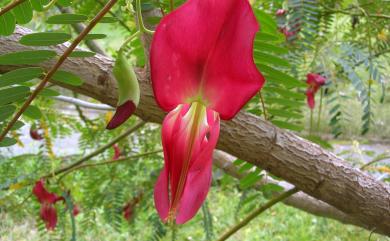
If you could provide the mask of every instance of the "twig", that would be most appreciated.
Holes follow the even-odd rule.
[[[337,9],[333,9],[328,7],[324,5],[321,5],[327,10],[329,10],[325,13],[339,13],[352,16],[364,16],[378,18],[390,19],[390,17],[389,15],[377,14],[365,14],[353,13],[349,10]]]
[[[52,98],[63,102],[64,102],[76,105],[84,108],[97,110],[110,111],[115,110],[115,108],[105,104],[97,104],[81,100],[76,98],[65,96],[59,95],[61,96],[55,96]]]
[[[94,167],[98,166],[105,165],[115,164],[127,161],[134,159],[139,158],[150,155],[155,154],[162,152],[162,150],[154,150],[156,151],[152,151],[139,154],[127,157],[120,158],[115,160],[111,160],[102,162],[92,163],[87,164],[79,165],[66,171],[61,177],[61,179],[65,176],[69,174],[71,172],[85,168]],[[59,174],[61,173],[56,173]]]
[[[245,218],[240,222],[231,228],[224,234],[217,240],[219,241],[223,241],[227,239],[232,235],[238,231],[245,226],[256,217],[263,212],[279,202],[282,201],[292,195],[299,191],[296,187],[295,187],[290,190],[285,192],[269,201],[264,205],[260,207],[252,212]]]
[[[371,165],[384,160],[389,159],[390,159],[390,155],[382,155],[380,156],[375,158],[369,162],[368,162],[360,167],[360,170],[364,170],[368,167],[371,166]]]
[[[100,20],[113,6],[118,0],[110,0],[104,7],[86,27],[78,36],[66,50],[57,62],[45,76],[36,88],[31,95],[23,105],[20,110],[16,113],[12,119],[7,125],[5,129],[0,136],[0,141],[2,141],[9,131],[17,121],[23,113],[29,106],[39,93],[45,86],[46,84],[51,78],[67,58],[73,51],[77,46],[85,37]]]
[[[25,1],[26,0],[15,0],[13,1],[9,4],[4,7],[5,8],[0,8],[0,16],[1,16],[14,8]]]
[[[72,164],[66,167],[59,169],[54,172],[54,176],[59,174],[67,171],[77,166],[78,166],[103,152],[122,139],[126,137],[137,130],[145,124],[147,122],[141,121],[135,125],[105,145],[99,148],[93,152],[84,157]],[[45,176],[42,178],[47,178],[53,176],[50,174]]]
[[[265,120],[268,120],[268,116],[265,105],[265,102],[262,95],[261,91],[259,91],[259,95],[263,111],[263,113]]]
[[[88,48],[92,51],[102,55],[107,56],[107,55],[104,51],[95,40],[86,40],[85,43]],[[72,23],[71,25],[75,31],[79,34],[85,29],[85,25],[81,23]],[[71,9],[63,7],[62,7],[59,5],[57,5],[57,8],[63,13],[68,13],[72,14],[73,13]]]

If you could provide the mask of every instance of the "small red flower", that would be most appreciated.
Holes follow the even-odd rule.
[[[73,205],[73,216],[77,216],[80,212],[80,210],[78,206],[79,205]]]
[[[286,14],[287,12],[287,10],[285,9],[278,9],[276,12],[276,16],[282,16]]]
[[[112,159],[114,160],[118,160],[121,155],[121,151],[118,145],[116,144],[114,144],[113,147],[114,151],[114,155]]]
[[[38,141],[43,139],[42,130],[37,129],[33,126],[31,126],[30,129],[30,137],[34,140],[38,140]]]
[[[308,85],[308,87],[306,91],[307,101],[307,103],[310,109],[314,109],[315,105],[315,96],[316,92],[320,89],[320,87],[324,85],[326,81],[326,79],[322,76],[318,74],[313,73],[309,73],[307,76],[307,80],[306,82]]]
[[[123,215],[126,220],[129,221],[133,215],[133,207],[132,202],[129,202],[124,206],[123,211]]]
[[[56,226],[57,222],[57,212],[54,206],[55,203],[59,201],[64,200],[64,198],[58,196],[54,193],[50,193],[45,189],[43,180],[42,179],[38,181],[37,181],[33,189],[33,193],[37,198],[40,204],[41,204],[40,215],[41,219],[45,222],[47,230],[54,230]]]
[[[290,31],[286,28],[288,27],[281,27],[283,28],[279,28],[279,31],[285,35],[286,39],[287,39],[295,35],[297,33],[294,31]]]

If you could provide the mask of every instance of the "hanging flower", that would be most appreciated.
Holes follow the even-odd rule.
[[[37,129],[35,124],[31,126],[30,129],[29,133],[31,138],[34,140],[42,140],[44,139],[43,134],[43,130],[39,129]]]
[[[112,146],[114,150],[114,155],[112,159],[113,160],[117,160],[119,159],[121,155],[121,151],[118,145],[119,144],[115,144]]]
[[[253,59],[253,43],[255,35],[259,27],[248,0],[228,0],[220,1],[188,0],[185,4],[163,18],[156,30],[151,48],[151,75],[154,93],[157,102],[163,110],[169,112],[163,121],[162,130],[162,143],[164,151],[164,166],[155,186],[154,196],[156,208],[162,220],[179,224],[185,223],[194,216],[206,198],[211,183],[212,167],[212,154],[218,139],[220,127],[220,119],[229,120],[259,91],[265,81],[262,75],[257,69]]]
[[[287,10],[285,9],[278,9],[276,12],[276,16],[282,16],[286,14],[287,12]]]
[[[123,211],[123,215],[126,220],[129,221],[133,215],[133,207],[131,202],[129,202],[124,206]]]
[[[73,205],[73,210],[72,211],[74,217],[75,215],[75,217],[80,213],[80,209],[78,205],[76,204]]]
[[[45,189],[43,180],[42,179],[38,181],[37,181],[33,189],[33,193],[37,198],[40,204],[41,204],[40,215],[41,219],[45,222],[47,230],[54,230],[56,226],[57,222],[57,212],[55,207],[54,204],[59,201],[64,200],[64,198],[58,196],[54,193],[50,193]]]
[[[309,73],[307,76],[307,80],[306,82],[308,85],[308,87],[306,91],[307,101],[307,103],[310,109],[314,109],[315,105],[315,96],[316,92],[320,89],[320,87],[324,85],[326,81],[326,79],[322,76],[318,74],[313,73]]]

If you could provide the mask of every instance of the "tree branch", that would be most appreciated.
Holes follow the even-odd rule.
[[[256,116],[241,111],[232,121],[222,121],[218,148],[268,171],[273,174],[286,180],[304,192],[317,199],[324,201],[363,223],[370,229],[376,228],[378,232],[390,235],[390,186],[376,180],[371,176],[355,168],[345,161],[319,146],[301,138],[289,131],[280,129]],[[69,59],[61,66],[65,70],[75,73],[85,80],[81,87],[63,86],[96,99],[104,103],[115,106],[116,102],[117,90],[116,82],[111,73],[113,60],[100,55],[88,58],[75,58]],[[138,69],[137,73],[142,94],[140,104],[136,112],[138,116],[149,121],[160,123],[165,115],[156,104],[149,79],[150,73],[142,69]],[[18,26],[14,35],[0,38],[0,54],[18,51],[35,49],[33,47],[23,46],[18,43],[19,38],[30,31]],[[1,73],[24,66],[0,66]],[[50,48],[60,53],[66,49],[65,44]],[[53,64],[53,60],[39,65],[46,69]],[[145,55],[149,56],[148,50]]]

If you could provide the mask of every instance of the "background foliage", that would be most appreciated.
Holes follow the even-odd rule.
[[[247,111],[267,119],[279,127],[288,129],[327,148],[332,148],[332,144],[351,140],[387,142],[390,135],[389,81],[390,25],[390,5],[384,1],[318,0],[299,0],[277,1],[250,1],[261,27],[254,44],[254,60],[268,82],[260,94],[256,95],[246,106]],[[69,240],[73,234],[66,206],[59,204],[59,224],[55,232],[47,233],[39,217],[39,205],[31,193],[31,185],[35,180],[75,161],[102,146],[136,123],[136,116],[118,130],[108,132],[104,128],[111,113],[84,109],[56,101],[52,96],[65,95],[93,101],[51,84],[37,98],[4,141],[0,145],[0,185],[0,215],[4,221],[0,225],[0,240]],[[160,221],[154,209],[152,194],[153,185],[162,166],[162,154],[158,153],[121,163],[85,168],[50,179],[50,190],[60,193],[70,190],[73,202],[80,206],[81,214],[76,217],[76,232],[78,240],[170,240],[172,229]],[[193,220],[176,231],[176,240],[212,240],[254,208],[268,199],[274,186],[264,187],[263,191],[255,191],[250,187],[264,176],[264,172],[248,163],[238,160],[234,163],[248,176],[238,181],[214,169],[214,179],[207,203]],[[89,21],[104,5],[104,0],[60,0],[51,6],[48,0],[29,0],[0,18],[0,35],[11,35],[16,23],[32,29],[35,34],[21,39],[21,44],[37,46],[55,45],[74,39],[77,34],[70,24]],[[269,211],[234,236],[234,240],[367,240],[370,232],[352,227],[344,227],[334,221],[314,217],[284,206],[279,206]],[[18,109],[45,72],[39,68],[24,68],[0,76],[0,126],[2,127]],[[124,1],[119,1],[102,23],[98,25],[88,37],[97,41],[108,55],[116,57],[116,51],[127,37],[136,32],[133,8]],[[118,143],[124,157],[160,149],[160,126],[147,124]],[[314,112],[310,113],[305,100],[306,76],[308,72],[322,73],[328,80],[318,96]],[[56,57],[54,52],[42,50],[34,53],[16,53],[0,57],[0,64],[28,64]],[[146,62],[140,40],[136,38],[127,48],[127,56],[134,65],[142,67]],[[365,154],[365,159],[350,158],[357,167],[369,159],[379,158],[387,153],[364,151],[355,144],[339,154]],[[80,86],[84,81],[72,73],[58,71],[54,80]],[[149,0],[142,2],[144,11],[157,7],[169,13],[169,0]],[[379,163],[368,171],[388,181],[389,164]],[[123,207],[135,198],[140,198],[140,202],[133,206],[134,214],[129,222],[123,218]],[[109,148],[89,161],[93,163],[111,160],[115,149]],[[30,128],[41,133],[43,140],[35,141],[29,137]],[[87,57],[95,54],[89,51],[74,53],[73,57]],[[60,15],[63,7],[69,7],[76,15]],[[287,9],[286,15],[275,16],[276,9]],[[159,18],[144,19],[149,24],[158,24]],[[288,38],[280,32],[283,28],[292,33]],[[375,234],[371,240],[388,240]],[[4,6],[11,1],[0,0],[0,6]],[[175,1],[175,7],[180,6],[184,1]],[[87,50],[89,45],[85,41],[82,46]],[[264,101],[265,113],[261,101],[262,97]],[[25,55],[34,56],[26,60]],[[314,121],[309,121],[312,113]]]

